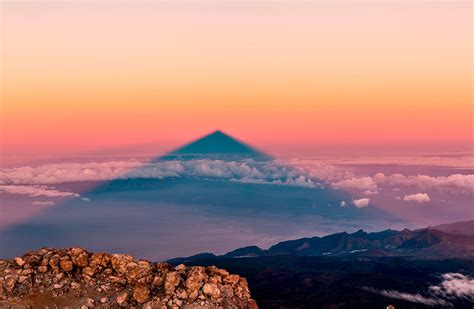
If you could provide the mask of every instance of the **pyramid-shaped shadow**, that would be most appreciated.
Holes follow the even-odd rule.
[[[272,159],[270,156],[226,134],[219,130],[218,130],[181,147],[165,155],[151,161],[154,162],[161,160],[190,160],[201,159],[216,160],[233,161],[237,160],[250,159],[258,161],[266,161]]]
[[[242,182],[218,177],[199,177],[195,175],[182,175],[159,178],[138,177],[135,170],[131,170],[124,177],[103,183],[80,194],[92,202],[87,203],[77,199],[67,201],[26,222],[2,231],[0,235],[0,249],[2,255],[11,256],[36,248],[47,246],[59,247],[82,246],[94,251],[100,250],[116,252],[125,252],[154,260],[190,255],[202,251],[222,252],[251,244],[262,246],[279,241],[303,236],[347,230],[387,228],[386,222],[393,222],[394,218],[375,207],[360,209],[353,207],[338,207],[340,200],[350,201],[351,197],[349,193],[330,189]],[[271,157],[221,132],[217,131],[169,153],[151,160],[150,165],[178,166],[182,169],[197,166],[201,168],[210,162],[225,167],[228,163],[234,170],[242,161],[245,168],[251,171],[267,166],[274,170]],[[282,172],[291,169],[282,166]]]

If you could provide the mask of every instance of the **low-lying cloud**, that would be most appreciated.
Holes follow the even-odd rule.
[[[451,307],[454,305],[450,302],[457,300],[463,300],[471,302],[474,302],[474,278],[460,273],[446,273],[441,276],[441,282],[437,285],[429,286],[427,291],[423,293],[409,293],[392,290],[380,290],[369,287],[365,287],[364,290],[382,295],[389,298],[399,299],[415,303],[418,303],[430,306],[440,306]]]
[[[474,302],[474,278],[469,276],[464,275],[460,273],[447,273],[442,275],[442,281],[439,285],[430,287],[429,290],[438,295],[448,298],[456,297],[457,298],[465,299],[469,301]]]
[[[446,306],[449,304],[445,300],[437,297],[427,297],[422,295],[418,293],[410,293],[402,292],[394,290],[379,290],[372,288],[363,288],[370,292],[378,294],[388,298],[398,299],[410,302],[415,303],[423,304],[429,306]]]
[[[390,191],[404,189],[415,190],[419,192],[425,192],[405,196],[402,200],[420,203],[431,201],[431,191],[436,191],[457,195],[474,195],[474,175],[468,175],[456,174],[448,176],[433,177],[426,175],[406,176],[402,174],[396,174],[386,175],[382,173],[377,173],[372,176],[357,176],[352,172],[331,165],[323,164],[314,161],[294,160],[276,160],[268,162],[257,162],[252,160],[236,161],[231,162],[218,160],[192,160],[190,161],[163,161],[152,163],[144,163],[133,161],[124,161],[50,164],[0,169],[0,192],[33,196],[74,196],[74,193],[57,191],[53,186],[61,183],[95,181],[108,181],[118,179],[133,179],[140,178],[163,179],[169,177],[195,177],[221,179],[244,183],[267,184],[304,187],[308,188],[327,187],[344,190],[354,191],[358,194],[369,196],[378,194],[384,187],[388,187]],[[362,201],[353,204],[359,207],[365,207],[365,199],[359,199]]]
[[[269,162],[241,161],[234,161],[230,162],[218,160],[193,160],[189,161],[164,161],[153,163],[146,163],[123,161],[96,163],[74,163],[52,164],[30,167],[9,168],[0,170],[0,192],[33,196],[68,197],[79,197],[78,193],[62,192],[48,186],[69,182],[106,181],[121,179],[136,179],[140,178],[159,179],[170,177],[183,177],[188,176],[195,177],[221,179],[245,183],[267,184],[315,188],[320,185],[299,169],[286,166],[274,161]]]
[[[370,199],[368,198],[360,198],[362,199],[357,199],[353,200],[353,204],[358,208],[363,208],[368,206],[370,201]]]
[[[370,177],[365,177],[357,178],[353,178],[339,181],[332,184],[335,188],[351,189],[355,189],[367,191],[371,192],[377,190],[377,185],[374,180]]]
[[[55,202],[53,201],[34,201],[33,200],[32,205],[43,206],[54,206],[55,204]]]
[[[474,194],[474,174],[467,175],[459,174],[455,174],[448,176],[433,177],[425,175],[407,176],[400,174],[394,174],[387,176],[382,173],[376,173],[373,178],[377,185],[406,186],[414,187],[424,191],[435,190],[445,193],[456,194]]]
[[[24,195],[32,197],[42,196],[49,197],[80,197],[80,195],[75,193],[71,192],[60,191],[46,186],[41,186],[35,185],[31,186],[25,185],[0,185],[0,193],[15,194],[20,195]]]
[[[437,191],[441,193],[455,195],[465,195],[469,196],[474,194],[474,174],[454,174],[447,176],[414,175],[408,176],[398,173],[387,175],[383,173],[376,173],[372,176],[368,175],[357,175],[350,169],[329,164],[327,162],[338,164],[354,163],[351,159],[343,159],[338,158],[327,161],[327,159],[322,162],[311,160],[300,160],[296,159],[285,161],[286,163],[306,171],[311,178],[320,179],[335,188],[360,191],[367,195],[376,194],[379,192],[381,187],[390,187],[391,190],[399,190],[409,188],[424,192],[433,191]],[[388,163],[397,164],[405,159],[405,157],[392,158]],[[459,162],[467,162],[472,161],[472,157],[465,157]],[[424,157],[418,158],[416,162],[424,162],[428,159]],[[373,160],[362,160],[361,163],[374,163]],[[443,159],[445,158],[436,158],[435,162]],[[356,159],[355,163],[359,164]]]
[[[236,181],[277,183],[310,187],[316,187],[315,183],[299,170],[272,162],[261,163],[253,161],[231,162],[216,160],[192,160],[190,161],[165,161],[154,163],[124,162],[86,163],[72,163],[44,165],[36,167],[25,167],[5,169],[0,170],[0,183],[6,185],[35,185],[56,184],[68,182],[101,181],[120,179],[153,178],[160,179],[168,177],[176,177],[189,176],[230,179]]]
[[[411,202],[422,203],[430,202],[431,200],[428,194],[424,193],[416,193],[418,194],[406,195],[404,196],[403,201]]]

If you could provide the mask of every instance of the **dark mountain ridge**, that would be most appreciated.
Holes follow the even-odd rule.
[[[320,237],[315,237],[284,241],[274,245],[265,250],[255,246],[240,248],[220,256],[209,253],[183,258],[169,260],[174,263],[194,261],[202,258],[219,257],[233,258],[246,257],[254,257],[284,255],[313,256],[399,256],[429,259],[458,258],[474,258],[474,236],[470,235],[451,234],[430,227],[412,231],[407,229],[401,231],[391,230],[386,230],[379,232],[368,233],[362,230],[352,233],[343,232]],[[448,226],[453,230],[457,224],[463,226],[470,225],[474,230],[474,221],[452,223]]]

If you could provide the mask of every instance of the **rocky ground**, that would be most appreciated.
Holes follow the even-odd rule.
[[[120,307],[143,308],[257,308],[257,304],[251,298],[246,279],[213,266],[204,267],[200,266],[187,267],[183,264],[173,267],[166,263],[154,263],[144,260],[136,260],[132,256],[123,254],[92,253],[80,248],[60,249],[44,248],[37,251],[29,252],[12,260],[0,260],[0,307],[5,308],[116,308]]]

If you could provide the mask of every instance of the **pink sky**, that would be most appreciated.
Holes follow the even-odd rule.
[[[472,149],[473,136],[472,67],[472,4],[468,1],[433,2],[429,1],[342,1],[284,2],[263,1],[250,3],[197,1],[189,3],[177,2],[123,2],[119,4],[107,1],[31,2],[2,2],[2,60],[1,72],[2,94],[0,134],[4,161],[20,154],[84,153],[132,145],[148,145],[165,150],[217,129],[222,130],[271,152],[289,149],[332,149],[336,152],[389,150],[406,152],[433,149],[440,151]]]

